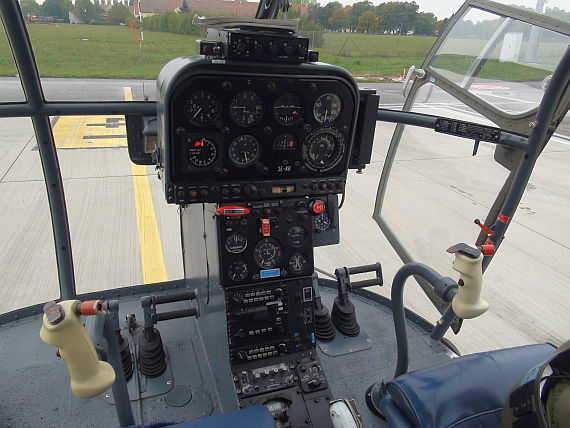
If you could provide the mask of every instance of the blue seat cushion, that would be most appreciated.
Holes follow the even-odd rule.
[[[556,350],[551,344],[539,344],[499,350],[463,356],[438,366],[411,372],[387,383],[388,394],[382,400],[381,407],[397,406],[399,410],[408,420],[410,426],[418,428],[435,428],[452,427],[457,428],[499,426],[504,403],[512,388],[529,369],[551,357]],[[393,424],[386,414],[389,423],[393,426],[400,426],[397,422]]]
[[[205,417],[190,421],[186,421],[179,424],[169,425],[167,427],[178,428],[218,428],[222,427],[243,428],[275,428],[275,421],[266,406],[258,405],[241,410]]]

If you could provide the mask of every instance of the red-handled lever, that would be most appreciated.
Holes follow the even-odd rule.
[[[494,232],[489,229],[488,227],[481,223],[479,219],[475,219],[474,222],[476,224],[480,227],[487,236],[487,240],[485,242],[481,247],[481,250],[484,256],[489,256],[495,254],[496,250],[494,243],[489,239],[494,236]]]
[[[482,223],[481,223],[479,219],[476,219],[475,218],[474,223],[478,225],[488,237],[492,237],[494,236],[494,232],[491,231],[487,226]]]

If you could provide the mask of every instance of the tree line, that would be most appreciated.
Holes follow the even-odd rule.
[[[370,1],[366,0],[357,2],[350,6],[343,6],[339,1],[333,1],[322,6],[315,0],[291,0],[292,3],[302,2],[307,6],[309,14],[308,18],[324,29],[334,31],[346,31],[366,33],[397,34],[406,34],[411,33],[423,35],[434,35],[444,27],[449,19],[439,20],[432,12],[419,12],[419,6],[414,2],[402,2],[392,1],[375,5]]]

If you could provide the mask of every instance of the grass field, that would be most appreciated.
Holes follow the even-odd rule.
[[[141,53],[129,26],[107,26],[56,24],[29,24],[28,29],[34,49],[40,74],[45,77],[73,77],[155,79],[165,63],[175,57],[195,54],[196,36],[190,36],[146,31]],[[317,42],[321,60],[342,66],[356,76],[385,77],[398,76],[412,64],[420,66],[435,41],[434,37],[371,35],[362,34],[306,32],[302,34]],[[477,55],[486,40],[448,40],[445,49],[450,53],[460,52],[464,55]],[[0,76],[14,76],[16,70],[4,32],[0,32]],[[530,67],[521,66],[516,80],[525,80],[527,71],[532,71],[537,80],[544,70],[530,70]],[[550,49],[541,49],[541,54],[560,58],[558,44]],[[468,64],[458,63],[443,67],[453,72],[470,68]],[[493,77],[502,74],[501,65],[494,67]]]
[[[144,32],[144,42],[141,54],[129,27],[58,24],[30,24],[28,29],[32,42],[40,74],[45,77],[89,77],[112,78],[138,78],[155,79],[163,65],[171,59],[179,56],[195,54],[195,36],[188,36],[155,32]],[[326,51],[338,53],[346,39],[346,34],[340,33],[324,34],[324,45],[320,48],[322,60],[343,66],[356,75],[387,76],[396,76],[402,73],[404,67],[414,64],[419,65],[425,56],[421,53],[430,47],[433,42],[421,37],[391,37],[393,45],[389,46],[385,36],[351,35],[352,43],[350,51],[351,57],[347,57],[344,50],[341,56],[328,54]],[[0,32],[0,76],[12,76],[17,72],[4,34]],[[362,55],[358,47],[367,48],[366,56]],[[373,57],[368,55],[380,55],[386,53],[386,58]]]

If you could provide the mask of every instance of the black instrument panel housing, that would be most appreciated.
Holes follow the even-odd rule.
[[[359,99],[358,87],[351,75],[342,68],[322,63],[282,64],[249,63],[226,60],[216,60],[200,57],[186,57],[173,60],[164,67],[157,80],[160,154],[158,165],[164,183],[167,202],[181,204],[211,202],[246,201],[275,198],[337,194],[343,191],[352,150]],[[334,166],[317,170],[306,161],[307,147],[302,144],[316,133],[331,135],[341,136],[343,142],[334,147],[343,153]],[[216,119],[201,126],[191,123],[184,111],[186,101],[195,90],[208,90],[220,100],[222,107]],[[262,100],[264,113],[261,118],[249,126],[239,125],[230,115],[230,104],[233,97],[245,91],[254,91]],[[250,135],[259,142],[259,158],[249,166],[241,167],[230,160],[229,144],[241,135]],[[303,118],[287,126],[275,118],[273,108],[278,97],[293,93],[303,101]],[[342,104],[340,115],[330,123],[319,123],[313,113],[314,102],[321,96],[330,93],[340,96]],[[187,158],[188,148],[205,137],[216,145],[216,159],[204,168],[192,165]],[[290,149],[279,149],[274,146],[275,140],[284,134],[294,135],[295,145]]]

